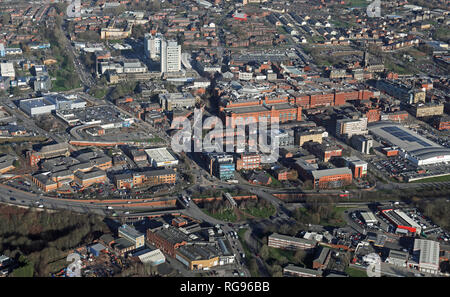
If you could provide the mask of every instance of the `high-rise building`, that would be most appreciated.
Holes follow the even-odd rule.
[[[158,33],[154,35],[148,34],[145,35],[144,43],[144,47],[146,56],[152,59],[156,59],[160,57],[161,47],[161,41],[163,40],[163,36],[159,33]]]
[[[161,73],[172,72],[176,72],[181,71],[181,47],[176,41],[172,40],[167,41],[162,39],[161,44]]]

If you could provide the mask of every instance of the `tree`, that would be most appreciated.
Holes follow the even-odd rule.
[[[263,259],[266,260],[269,256],[269,247],[265,244],[264,243],[260,250],[260,254]]]
[[[294,255],[294,259],[296,263],[297,264],[298,264],[302,263],[306,255],[305,251],[303,250],[297,250]]]
[[[143,38],[146,32],[146,30],[144,26],[142,25],[134,25],[132,29],[132,37],[138,39]]]
[[[3,25],[7,25],[11,22],[11,18],[10,14],[6,13],[1,16],[1,21],[0,21],[2,24]]]

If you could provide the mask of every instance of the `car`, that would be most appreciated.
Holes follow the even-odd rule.
[[[41,204],[37,207],[42,208],[45,206]]]
[[[15,201],[16,201],[16,198],[12,197],[10,197],[10,200]]]

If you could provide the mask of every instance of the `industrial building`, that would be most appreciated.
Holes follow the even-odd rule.
[[[361,212],[361,216],[365,224],[369,226],[372,226],[378,223],[378,221],[374,214],[372,212],[368,211],[369,212]]]
[[[165,262],[166,260],[165,256],[164,255],[161,251],[160,249],[155,249],[157,250],[150,251],[139,255],[138,257],[141,262],[145,264],[149,264],[152,266],[156,266]]]
[[[88,248],[88,251],[96,257],[98,257],[102,251],[106,250],[107,248],[103,245],[100,243],[96,243]]]
[[[421,234],[422,229],[423,228],[405,213],[403,211],[396,209],[398,210],[390,209],[392,208],[388,208],[386,209],[382,209],[381,211],[382,215],[386,218],[397,228],[396,233],[403,233],[404,231],[405,230],[413,234]]]
[[[37,116],[51,113],[52,111],[56,109],[56,108],[55,104],[49,102],[45,99],[42,97],[38,98],[35,98],[20,100],[19,105],[20,109],[28,115],[34,117],[32,116]]]
[[[407,267],[407,263],[409,258],[409,253],[407,252],[402,251],[394,250],[391,249],[387,258],[386,259],[386,263],[392,264],[393,265],[403,267]]]
[[[439,242],[434,241],[430,240],[420,239],[414,239],[413,255],[412,260],[408,261],[409,266],[416,268],[423,272],[434,274],[439,274],[439,260],[440,246]]]
[[[450,150],[431,141],[404,127],[388,122],[379,122],[369,124],[369,132],[384,140],[388,146],[395,146],[399,148],[400,155],[409,160],[416,166],[429,165],[441,163],[448,163],[450,160]]]
[[[148,156],[149,161],[152,165],[152,166],[156,168],[165,167],[170,167],[178,165],[178,159],[175,158],[172,153],[169,152],[167,148],[163,147],[162,148],[158,148],[146,149],[145,152]]]
[[[126,224],[124,224],[118,228],[118,233],[119,237],[123,237],[132,242],[135,244],[136,249],[143,247],[145,244],[145,235],[139,232],[134,228]]]

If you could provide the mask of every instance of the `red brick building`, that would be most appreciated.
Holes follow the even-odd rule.
[[[445,130],[450,129],[450,117],[448,116],[444,116],[446,117],[440,117],[435,120],[434,123],[433,122],[435,128],[439,130]]]
[[[176,249],[186,244],[188,240],[187,235],[175,228],[171,226],[162,226],[157,228],[147,230],[147,236],[146,240],[152,245],[171,256],[171,257],[175,257],[176,253]]]
[[[261,168],[261,157],[259,154],[255,153],[244,153],[242,154],[241,154],[240,158],[236,160],[236,170],[248,170],[257,169]]]

